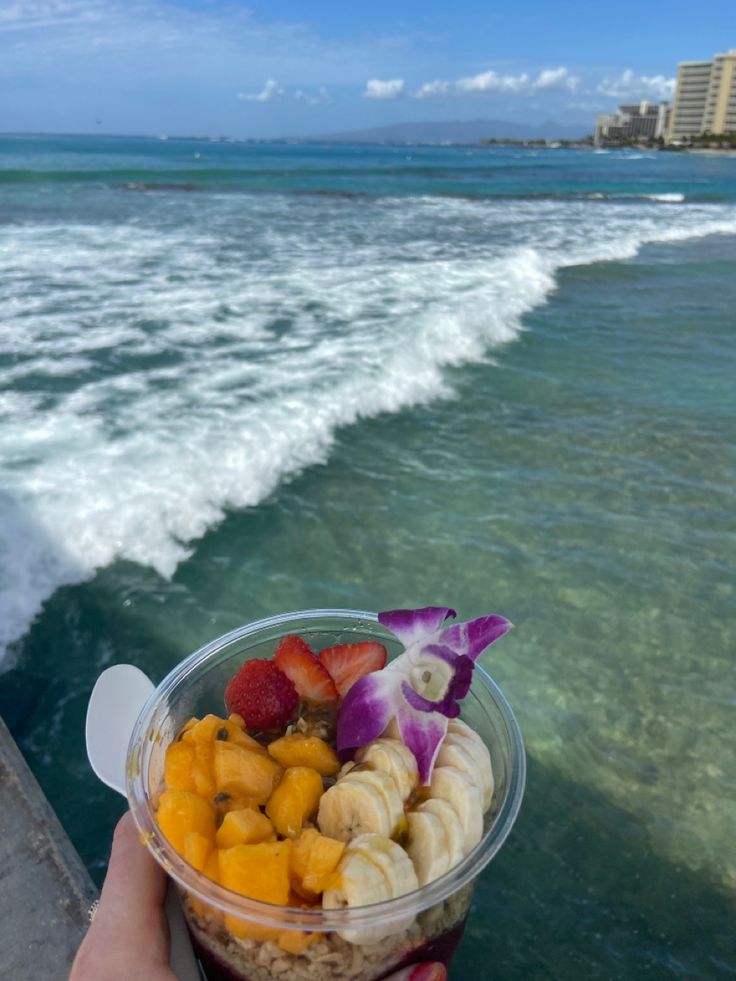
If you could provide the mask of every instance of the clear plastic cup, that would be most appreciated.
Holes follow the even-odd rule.
[[[525,781],[525,754],[520,730],[505,697],[482,667],[476,665],[471,690],[462,703],[462,718],[482,736],[491,754],[495,784],[492,805],[485,817],[484,834],[477,846],[448,873],[418,890],[392,900],[359,908],[330,910],[277,906],[242,897],[209,879],[188,864],[167,841],[156,823],[154,803],[162,787],[165,750],[184,722],[192,716],[224,713],[223,695],[227,682],[246,659],[270,658],[280,637],[298,633],[316,650],[338,643],[377,640],[386,646],[391,660],[403,647],[372,613],[349,610],[310,610],[272,617],[249,624],[209,643],[180,663],[159,685],[142,710],[132,734],[127,765],[127,793],[133,816],[151,853],[177,884],[195,949],[210,981],[249,981],[375,981],[401,967],[433,959],[448,964],[462,936],[475,879],[502,846],[519,812]]]

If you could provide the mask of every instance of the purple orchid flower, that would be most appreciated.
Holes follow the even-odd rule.
[[[428,785],[440,745],[446,734],[449,720],[460,713],[459,701],[465,697],[471,685],[474,663],[483,651],[511,629],[512,623],[499,615],[490,615],[444,627],[445,620],[456,615],[454,610],[444,607],[428,607],[415,610],[398,610],[380,613],[377,619],[404,644],[406,650],[383,669],[366,675],[350,688],[341,706],[337,722],[337,750],[342,759],[349,758],[355,750],[381,735],[392,720],[396,719],[401,737],[417,760],[421,785]]]

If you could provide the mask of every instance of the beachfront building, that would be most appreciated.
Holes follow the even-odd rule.
[[[640,103],[621,105],[615,113],[597,115],[594,133],[594,146],[601,146],[608,143],[623,144],[634,142],[651,142],[664,136],[668,127],[670,107],[666,101],[655,104],[642,100]]]
[[[736,47],[725,53],[716,55],[709,61],[688,61],[679,64],[676,92],[667,137],[668,142],[683,141],[704,134],[722,134],[736,131]]]

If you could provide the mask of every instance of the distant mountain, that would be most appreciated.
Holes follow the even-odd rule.
[[[438,122],[434,121],[398,123],[374,128],[326,134],[306,138],[311,141],[350,143],[477,143],[484,139],[578,139],[584,137],[592,127],[546,122],[536,126],[491,119],[476,119],[478,120]]]

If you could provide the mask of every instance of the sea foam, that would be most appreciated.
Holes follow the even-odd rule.
[[[115,224],[27,224],[0,228],[0,349],[10,365],[0,406],[0,440],[4,493],[0,500],[0,646],[19,640],[56,587],[85,579],[119,557],[143,564],[169,578],[200,537],[230,510],[256,505],[273,492],[284,478],[328,458],[337,429],[366,418],[453,395],[450,367],[478,361],[519,335],[524,315],[549,297],[558,270],[566,266],[631,258],[645,243],[736,232],[735,210],[725,206],[691,206],[663,211],[656,203],[622,206],[604,217],[593,202],[501,202],[438,198],[390,199],[372,203],[272,196],[236,198],[212,195],[206,220],[189,201],[176,222],[166,212]]]

